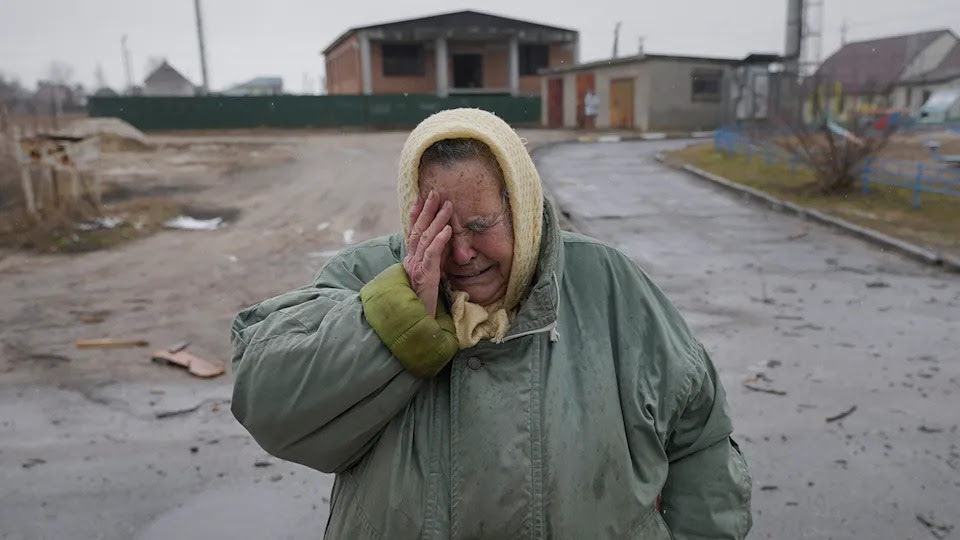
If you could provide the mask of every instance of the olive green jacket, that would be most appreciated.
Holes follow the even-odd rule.
[[[723,389],[713,363],[671,303],[634,262],[620,252],[592,239],[560,231],[547,203],[537,276],[504,343],[483,342],[468,350],[458,350],[449,317],[430,318],[397,268],[405,253],[401,235],[367,241],[346,250],[325,264],[314,283],[258,304],[240,313],[233,323],[234,415],[266,451],[280,458],[336,475],[326,536],[338,539],[591,539],[744,538],[751,526],[751,479],[744,459],[731,437],[732,425]]]

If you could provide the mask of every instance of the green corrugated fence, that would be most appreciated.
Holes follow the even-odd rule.
[[[541,99],[536,96],[483,95],[439,97],[432,95],[408,95],[242,96],[158,97],[90,97],[88,107],[90,117],[118,117],[142,130],[228,129],[269,127],[274,128],[311,128],[365,126],[376,127],[406,127],[415,125],[430,115],[441,110],[460,107],[480,108],[496,114],[512,125],[540,123]]]

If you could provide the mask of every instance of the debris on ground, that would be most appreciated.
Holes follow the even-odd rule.
[[[953,525],[942,524],[937,522],[933,517],[927,517],[921,514],[917,514],[916,517],[918,521],[928,529],[933,536],[939,539],[944,539],[950,534],[954,527]]]
[[[779,489],[779,487],[775,485],[765,485],[760,487],[761,491],[775,491]]]
[[[58,134],[76,137],[86,138],[95,136],[100,138],[100,147],[106,151],[131,151],[146,150],[150,146],[144,133],[123,120],[116,118],[82,118],[73,122],[64,129],[59,131]]]
[[[101,229],[113,229],[126,222],[124,219],[119,217],[102,217],[86,222],[82,222],[75,225],[78,230],[85,231],[89,231]]]
[[[167,351],[171,353],[176,353],[184,350],[190,345],[190,341],[181,341],[167,348]]]
[[[784,396],[788,395],[786,391],[769,388],[764,388],[745,383],[743,386],[748,390],[755,392],[765,393],[780,396]]]
[[[94,339],[79,340],[75,343],[77,348],[116,348],[139,347],[144,347],[149,346],[149,342],[141,339],[126,339],[104,338]]]
[[[258,461],[254,463],[254,467],[258,468],[262,468],[269,467],[273,465],[271,462],[265,461]]]
[[[829,423],[838,421],[843,419],[855,412],[857,410],[857,406],[855,405],[849,409],[834,416],[829,417],[824,420]]]
[[[151,355],[151,360],[160,363],[170,364],[186,368],[190,374],[198,377],[205,378],[215,377],[224,373],[225,369],[224,365],[220,362],[203,359],[185,351],[189,345],[189,341],[183,341],[165,349],[156,352]]]
[[[207,399],[194,406],[186,408],[164,411],[159,411],[154,414],[155,418],[160,419],[164,419],[189,414],[198,411],[200,408],[209,403],[229,403],[231,400],[213,399]]]
[[[181,215],[165,222],[164,226],[171,229],[192,230],[215,230],[221,227],[223,220],[221,217],[217,217],[209,219],[198,219],[188,216]]]
[[[931,427],[924,425],[918,426],[918,430],[922,433],[930,434],[939,433],[943,432],[943,429],[938,427]]]
[[[281,480],[282,480],[283,477],[282,474],[277,474],[272,476],[271,475],[270,480],[273,482],[277,482]]]
[[[886,282],[882,281],[874,281],[866,283],[866,287],[869,288],[886,288],[890,287],[890,284]]]
[[[343,232],[343,243],[348,245],[353,243],[355,235],[355,231],[352,229],[348,229]]]
[[[47,462],[43,459],[39,458],[31,458],[22,464],[23,469],[28,469],[40,464],[44,464]]]

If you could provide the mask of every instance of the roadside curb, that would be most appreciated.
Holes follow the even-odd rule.
[[[694,131],[692,132],[650,132],[626,135],[610,134],[582,135],[570,141],[578,143],[609,143],[635,141],[652,141],[682,139],[700,139],[711,138],[715,135],[713,131]]]
[[[765,203],[780,211],[796,214],[829,226],[883,248],[898,252],[913,259],[930,265],[939,266],[953,272],[960,272],[960,258],[944,255],[909,242],[898,239],[872,229],[858,225],[842,219],[780,199],[753,188],[742,185],[689,164],[678,167],[667,164],[663,153],[657,153],[656,158],[659,162],[684,171],[693,176],[754,200]]]

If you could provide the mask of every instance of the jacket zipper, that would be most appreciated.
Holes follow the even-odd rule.
[[[559,339],[559,332],[557,328],[558,324],[556,319],[554,322],[542,328],[520,333],[506,337],[501,342],[506,342],[517,338],[550,331],[550,338],[551,342],[557,342]],[[555,316],[555,320],[559,315],[560,290],[558,280],[555,272],[553,272],[553,276],[558,298],[557,299],[557,306]]]

